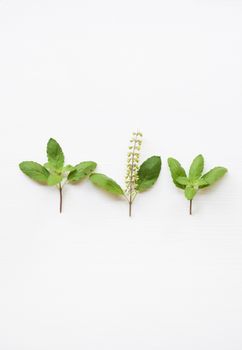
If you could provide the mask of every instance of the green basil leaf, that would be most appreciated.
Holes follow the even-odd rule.
[[[57,142],[57,141],[52,138],[48,140],[47,149],[48,162],[57,170],[62,170],[62,169],[64,165],[64,155],[62,150],[60,146]]]
[[[182,177],[186,177],[186,173],[184,169],[183,169],[181,165],[176,159],[172,158],[168,158],[168,165],[170,169],[171,174],[174,184],[179,188],[185,189],[186,186],[181,184],[177,182],[177,178]]]
[[[74,183],[80,181],[92,173],[95,169],[97,165],[95,162],[89,161],[85,161],[80,163],[73,168],[75,169],[71,171],[68,176],[68,181],[72,183]]]
[[[189,179],[192,181],[194,181],[200,178],[202,174],[204,167],[204,159],[202,155],[198,155],[193,161],[190,167],[189,174]]]
[[[153,156],[149,158],[140,166],[138,173],[138,178],[136,190],[139,192],[142,192],[147,190],[154,185],[158,178],[161,170],[161,158],[158,156]]]
[[[122,189],[115,181],[103,174],[95,173],[93,174],[91,174],[89,178],[92,183],[98,187],[102,189],[115,195],[123,195],[124,193]]]
[[[54,174],[50,174],[48,178],[48,181],[47,182],[49,186],[53,186],[59,184],[62,180],[62,176],[60,175]]]
[[[38,163],[31,161],[24,161],[19,164],[19,166],[22,172],[29,177],[34,180],[38,182],[43,184],[47,184],[48,179],[49,175],[50,175],[48,170],[44,167]]]
[[[209,186],[213,184],[221,178],[226,174],[228,170],[226,168],[222,167],[216,167],[212,169],[209,172],[204,175],[203,175],[201,179],[202,179],[208,184],[201,187],[202,188]]]
[[[187,186],[185,190],[185,196],[188,200],[192,200],[195,196],[197,192],[198,191],[194,188],[190,186]]]

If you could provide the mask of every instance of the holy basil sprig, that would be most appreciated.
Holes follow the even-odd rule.
[[[224,176],[227,171],[227,169],[223,167],[216,167],[211,170],[203,175],[202,175],[204,168],[204,159],[202,155],[198,155],[193,161],[190,167],[188,177],[185,171],[181,165],[176,159],[172,158],[168,158],[168,163],[173,181],[175,185],[179,188],[184,190],[185,197],[190,203],[190,207],[189,212],[192,216],[192,206],[193,200],[195,196],[199,190],[207,187],[212,185]]]
[[[142,135],[140,132],[132,133],[132,137],[130,143],[127,162],[127,170],[125,180],[125,187],[124,189],[112,179],[103,174],[98,173],[94,173],[89,176],[90,181],[95,185],[100,188],[117,196],[121,196],[127,200],[129,204],[129,217],[132,213],[132,205],[137,194],[143,192],[147,190],[154,185],[158,178],[160,173],[161,167],[161,158],[158,156],[153,156],[149,158],[140,166],[139,165],[140,152],[142,141]]]
[[[60,197],[60,203],[59,208],[61,214],[62,211],[62,195],[63,187],[68,183],[73,184],[78,182],[87,177],[90,173],[94,171],[97,165],[95,162],[89,161],[85,161],[78,164],[74,166],[70,165],[64,165],[64,154],[60,146],[54,138],[50,138],[47,145],[47,152],[48,162],[43,165],[32,161],[25,161],[20,163],[19,166],[22,172],[29,177],[35,181],[44,185],[52,186],[56,186],[58,188]]]

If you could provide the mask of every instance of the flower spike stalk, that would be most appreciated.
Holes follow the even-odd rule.
[[[125,181],[125,187],[124,189],[112,179],[107,176],[103,174],[98,173],[94,173],[89,176],[90,181],[95,185],[100,188],[116,196],[119,196],[127,200],[129,209],[129,215],[131,218],[132,212],[132,205],[138,193],[144,192],[153,186],[157,180],[159,176],[161,168],[161,158],[158,156],[153,156],[149,158],[139,166],[140,155],[140,151],[142,143],[142,132],[134,132],[130,141],[129,151],[127,157],[127,161]]]
[[[127,171],[125,179],[126,188],[125,189],[125,194],[128,199],[129,205],[129,215],[131,218],[132,212],[132,204],[137,194],[137,183],[139,178],[138,174],[139,166],[140,151],[142,142],[142,133],[138,132],[137,133],[133,133],[133,137],[130,141],[129,151],[127,161]]]

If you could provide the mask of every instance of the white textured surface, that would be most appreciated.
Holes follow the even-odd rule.
[[[242,143],[241,139],[242,91],[242,1],[119,1],[1,0],[0,5],[0,115],[1,183],[0,202],[1,222],[0,247],[0,349],[5,350],[206,350],[242,350]],[[37,185],[20,173],[17,164],[23,160],[45,161],[45,145],[49,137],[55,137],[63,147],[68,164],[84,160],[96,160],[99,164],[98,170],[122,182],[129,134],[138,128],[144,133],[142,160],[153,154],[161,154],[163,161],[162,173],[156,188],[138,197],[134,207],[134,216],[130,221],[126,203],[113,199],[86,183],[64,190],[64,215],[58,215],[58,193],[54,190]],[[226,178],[210,190],[198,195],[194,203],[194,217],[188,217],[188,205],[182,194],[171,182],[166,163],[167,156],[175,156],[186,168],[197,153],[204,153],[207,169],[217,165],[227,166],[230,171]]]

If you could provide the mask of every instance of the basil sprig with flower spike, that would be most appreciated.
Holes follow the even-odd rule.
[[[189,200],[190,205],[189,206],[189,212],[192,216],[192,208],[193,200],[195,196],[199,190],[207,187],[212,185],[220,179],[227,173],[227,169],[223,167],[216,167],[212,169],[208,172],[203,175],[204,165],[204,159],[202,155],[198,155],[193,161],[190,167],[188,177],[185,171],[181,165],[176,159],[172,158],[168,158],[168,163],[173,181],[175,185],[179,188],[184,190],[184,193],[187,200]]]
[[[153,186],[157,180],[159,176],[161,168],[161,158],[158,156],[153,156],[147,159],[144,163],[139,166],[141,143],[142,145],[142,133],[138,132],[134,132],[130,141],[130,143],[127,161],[127,167],[125,179],[125,187],[124,189],[112,179],[103,174],[98,173],[94,173],[89,176],[90,181],[95,185],[100,188],[114,195],[124,197],[122,198],[126,199],[129,205],[129,215],[131,218],[132,212],[132,205],[137,194],[143,192],[147,190]]]
[[[19,166],[22,172],[33,180],[41,184],[51,186],[55,186],[59,189],[60,202],[59,206],[60,214],[62,211],[62,193],[64,186],[68,183],[73,184],[78,182],[87,177],[90,173],[94,171],[97,165],[95,162],[89,161],[85,161],[80,163],[75,166],[69,165],[64,166],[64,154],[60,146],[54,138],[50,138],[47,145],[47,152],[48,162],[43,165],[32,161],[25,161],[20,163]]]

